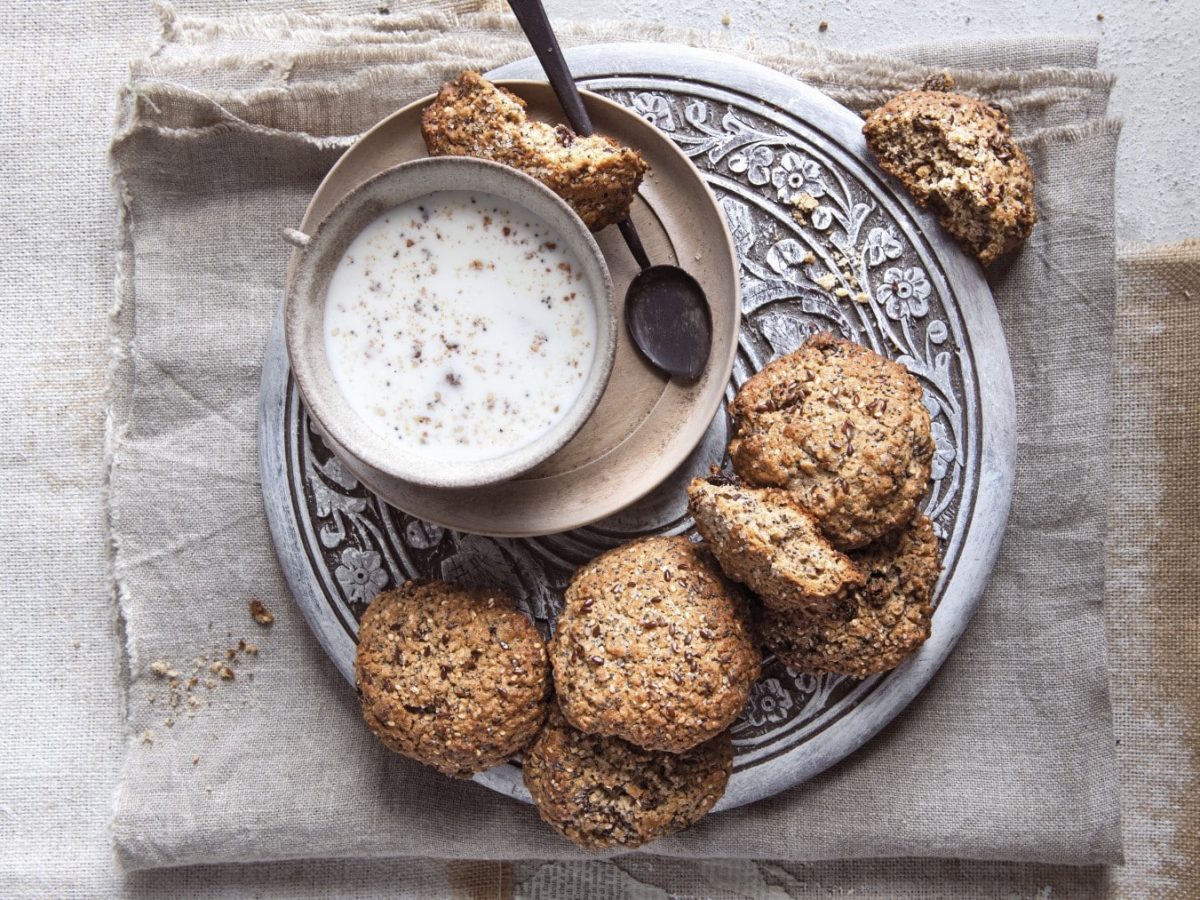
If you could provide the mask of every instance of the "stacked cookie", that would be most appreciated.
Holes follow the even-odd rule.
[[[691,826],[708,812],[724,792],[732,767],[733,751],[728,729],[740,715],[761,668],[749,600],[723,573],[706,551],[683,536],[650,538],[622,545],[585,565],[572,577],[549,650],[561,717],[555,714],[525,759],[524,779],[543,819],[580,846],[593,850],[616,846],[631,848]]]
[[[859,345],[818,333],[794,353],[771,362],[742,386],[731,407],[734,433],[729,449],[737,478],[696,479],[689,488],[689,507],[701,535],[729,578],[745,583],[763,602],[761,630],[765,646],[792,669],[808,673],[835,673],[865,677],[894,667],[926,641],[930,630],[932,593],[939,569],[937,543],[931,522],[917,511],[927,489],[934,449],[929,418],[917,380],[903,367]]]
[[[622,545],[579,569],[571,580],[553,639],[547,647],[529,620],[502,594],[441,583],[410,583],[374,599],[360,625],[356,677],[365,721],[388,748],[456,777],[469,777],[525,751],[524,780],[543,818],[573,842],[588,849],[631,848],[685,828],[702,818],[723,794],[732,768],[733,750],[728,728],[738,717],[760,672],[760,657],[749,600],[702,548],[682,536],[651,538]]]
[[[737,476],[695,480],[689,488],[689,506],[705,543],[664,535],[623,544],[578,569],[571,581],[549,645],[508,596],[444,583],[408,584],[375,598],[361,621],[356,672],[364,719],[387,747],[453,776],[468,777],[522,753],[524,781],[543,819],[576,844],[587,849],[633,848],[693,825],[709,812],[725,791],[734,760],[729,728],[737,720],[761,671],[760,643],[797,671],[842,673],[863,677],[896,666],[928,638],[939,553],[931,522],[917,511],[929,480],[933,446],[920,388],[906,369],[856,345],[822,333],[746,381],[732,405],[735,435],[729,449]],[[752,599],[737,583],[748,586],[763,602],[759,622]]]

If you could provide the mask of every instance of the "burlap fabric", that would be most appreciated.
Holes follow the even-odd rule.
[[[122,216],[110,442],[114,573],[127,644],[129,744],[113,829],[119,854],[129,868],[303,857],[392,856],[510,859],[578,856],[527,809],[470,783],[452,782],[386,752],[360,727],[353,695],[328,665],[289,600],[267,539],[255,467],[257,384],[267,326],[280,296],[286,252],[277,231],[297,221],[318,180],[356,133],[468,64],[484,68],[528,53],[508,19],[488,15],[461,19],[429,14],[408,21],[286,16],[227,22],[169,20],[163,47],[136,65],[123,99],[112,155]],[[1102,599],[1110,398],[1106,361],[1111,355],[1113,304],[1112,168],[1118,128],[1103,118],[1109,80],[1089,69],[1071,68],[1081,48],[1046,46],[1037,68],[1004,72],[987,68],[1004,48],[948,53],[962,85],[1008,105],[1038,173],[1041,224],[1024,253],[992,278],[1013,358],[1019,409],[1018,486],[1004,551],[975,623],[942,673],[902,718],[860,753],[811,783],[754,806],[716,816],[653,849],[670,856],[791,859],[934,856],[1086,863],[1120,859],[1115,761],[1106,684]],[[919,65],[841,54],[823,59],[802,46],[762,41],[736,50],[821,86],[842,101],[861,108],[925,74]],[[220,677],[220,657],[241,639],[261,647],[257,657],[238,656],[235,680]],[[253,596],[277,611],[276,625],[260,633],[245,611]],[[567,44],[621,38],[619,29],[565,28]],[[151,668],[159,660],[197,683],[172,692]],[[705,36],[639,29],[641,38],[712,44]]]

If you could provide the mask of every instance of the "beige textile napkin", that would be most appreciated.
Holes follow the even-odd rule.
[[[117,852],[129,868],[308,857],[385,856],[511,859],[579,856],[524,807],[470,783],[450,781],[386,752],[360,726],[353,694],[329,665],[291,602],[269,545],[256,471],[257,384],[267,328],[281,294],[286,253],[277,231],[298,221],[312,189],[355,134],[469,63],[485,68],[528,54],[510,20],[490,15],[455,18],[429,13],[406,20],[290,15],[218,21],[169,19],[163,47],[136,65],[124,97],[112,155],[124,229],[114,326],[110,503],[114,577],[126,637],[129,743],[113,828]],[[1010,345],[1018,397],[1018,477],[1009,533],[988,594],[965,637],[941,673],[903,716],[852,758],[807,784],[754,806],[711,817],[695,829],[653,846],[660,855],[805,860],[862,857],[935,856],[1083,863],[1119,860],[1118,805],[1101,610],[1113,305],[1113,165],[1118,126],[1104,118],[1110,80],[1093,70],[1094,50],[1079,42],[1025,41],[1014,70],[995,69],[1009,51],[1003,46],[943,48],[962,85],[1008,106],[1039,174],[1040,227],[1021,256],[991,277]],[[741,46],[724,38],[645,27],[638,37],[722,47],[799,76],[860,108],[922,78],[927,70],[899,59],[826,53],[776,40]],[[625,39],[629,26],[564,28],[566,44]],[[242,639],[258,645],[258,655],[238,654],[231,679],[220,677],[225,651]],[[195,688],[170,691],[156,664],[197,676]],[[263,630],[245,612],[253,596],[276,612],[276,624]]]

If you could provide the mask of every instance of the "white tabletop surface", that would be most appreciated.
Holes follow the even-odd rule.
[[[168,874],[124,882],[113,859],[107,828],[124,742],[118,681],[121,664],[106,577],[102,492],[103,394],[115,222],[105,158],[117,90],[129,59],[149,47],[160,26],[145,0],[66,0],[60,3],[7,3],[0,8],[0,167],[7,197],[0,209],[0,303],[8,375],[0,386],[0,428],[6,436],[0,460],[6,486],[0,536],[9,602],[0,621],[0,862],[0,896],[248,896],[257,887],[264,895],[295,896],[323,893],[297,869],[283,885],[240,870],[194,873],[186,883]],[[1094,36],[1101,41],[1101,66],[1120,77],[1110,112],[1126,121],[1118,171],[1118,235],[1125,241],[1168,241],[1200,233],[1200,184],[1194,163],[1200,71],[1193,61],[1200,24],[1198,0],[888,0],[753,0],[737,3],[715,0],[547,0],[552,16],[611,20],[649,17],[696,28],[790,35],[833,47],[864,48],[954,38],[1047,33]],[[178,13],[199,15],[252,9],[374,12],[373,0],[176,0]],[[48,254],[37,234],[74,235],[69,253]],[[90,292],[63,297],[65,274]]]

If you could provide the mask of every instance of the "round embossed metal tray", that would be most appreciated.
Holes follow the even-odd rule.
[[[718,810],[761,799],[804,781],[855,751],[905,707],[933,676],[969,622],[998,552],[1012,491],[1015,440],[1012,378],[999,318],[980,269],[869,160],[858,116],[806,85],[754,64],[711,52],[656,45],[605,45],[569,51],[570,65],[583,86],[638,112],[674,141],[697,165],[720,203],[738,249],[742,295],[741,331],[728,394],[769,359],[792,350],[817,329],[832,330],[906,364],[923,385],[937,449],[927,511],[936,524],[944,559],[931,638],[916,655],[894,671],[865,680],[796,674],[771,659],[735,729],[735,771]],[[375,593],[406,578],[421,577],[506,586],[539,624],[550,630],[572,569],[608,548],[642,534],[688,532],[683,488],[695,467],[689,464],[636,504],[583,529],[535,538],[495,538],[449,531],[394,510],[360,484],[310,429],[290,376],[278,327],[265,353],[261,398],[260,445],[263,490],[274,541],[287,579],[311,627],[343,675],[351,680],[358,618]],[[485,772],[476,779],[497,791],[528,800],[516,763]],[[724,416],[719,413],[690,460],[721,461],[726,436]],[[498,78],[538,78],[541,72],[532,58],[488,74]],[[817,207],[797,221],[790,199],[804,192],[817,201]]]

